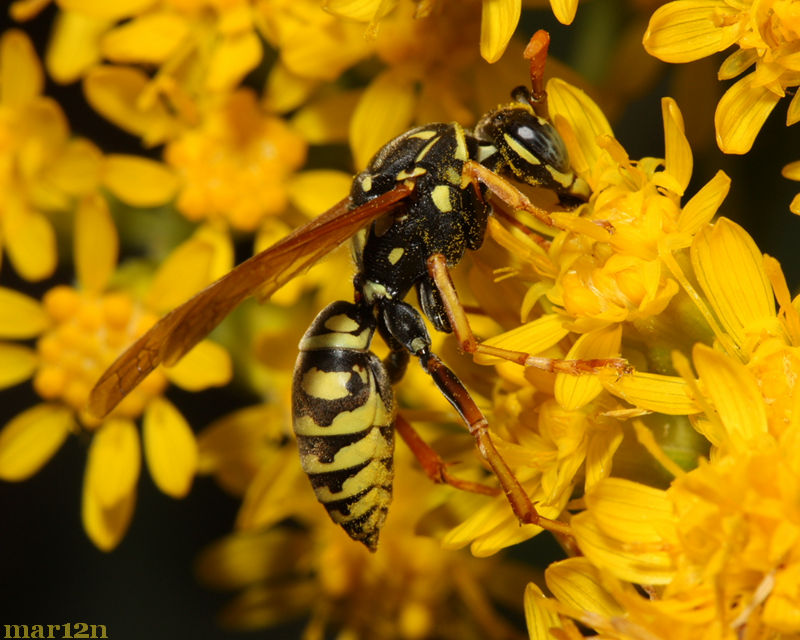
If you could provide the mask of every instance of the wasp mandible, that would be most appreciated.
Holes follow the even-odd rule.
[[[375,550],[392,494],[394,433],[396,428],[424,463],[425,447],[397,411],[392,385],[401,379],[413,355],[463,419],[521,522],[534,523],[557,532],[565,532],[564,524],[540,517],[491,439],[487,420],[459,379],[431,350],[431,342],[422,313],[437,331],[454,333],[463,352],[493,355],[525,365],[576,374],[610,366],[626,371],[624,360],[553,360],[481,345],[474,337],[448,272],[467,251],[480,248],[494,204],[529,212],[547,225],[554,224],[548,212],[533,204],[511,181],[552,189],[564,206],[587,200],[590,188],[570,168],[565,145],[554,127],[540,114],[544,98],[542,73],[549,43],[547,32],[538,31],[525,51],[531,62],[531,88],[514,88],[511,102],[486,113],[471,131],[453,122],[418,126],[387,143],[354,179],[350,195],[328,211],[239,266],[164,317],[122,354],[101,377],[90,395],[89,412],[99,417],[106,415],[160,363],[174,364],[249,295],[265,297],[351,237],[356,268],[354,302],[337,301],[322,310],[302,339],[293,379],[293,421],[303,467],[319,499],[330,515],[354,539]],[[389,347],[389,354],[383,361],[369,350],[376,330]],[[403,300],[414,287],[423,313]],[[450,481],[441,469],[422,464],[438,480]]]

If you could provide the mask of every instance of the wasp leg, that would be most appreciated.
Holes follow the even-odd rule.
[[[395,427],[396,431],[405,442],[420,463],[424,472],[434,482],[438,484],[444,483],[461,490],[487,495],[498,495],[499,489],[482,484],[458,478],[450,474],[447,468],[448,464],[423,440],[410,423],[399,414],[396,417]]]
[[[496,357],[519,364],[555,373],[564,373],[575,375],[594,373],[604,369],[614,369],[620,374],[632,373],[632,369],[628,362],[621,358],[567,360],[535,356],[528,353],[510,350],[483,344],[477,341],[471,329],[464,307],[460,302],[455,288],[452,282],[444,255],[434,254],[427,259],[428,274],[435,284],[438,290],[453,331],[463,352]]]
[[[474,160],[468,160],[463,164],[461,189],[465,189],[470,183],[475,185],[482,184],[495,196],[508,206],[516,210],[523,210],[531,214],[548,227],[556,227],[554,221],[547,210],[537,206],[524,194],[510,182]]]
[[[487,420],[456,375],[434,354],[429,352],[419,355],[423,366],[445,396],[458,412],[467,426],[470,433],[475,439],[480,454],[487,461],[498,480],[516,516],[522,524],[534,524],[555,533],[567,536],[571,535],[570,527],[562,522],[543,517],[539,514],[525,491],[495,446],[490,434]]]
[[[523,488],[495,446],[490,434],[487,420],[457,376],[430,350],[431,341],[419,312],[405,302],[394,299],[383,299],[381,303],[381,313],[388,332],[412,354],[418,358],[425,371],[430,375],[437,386],[461,417],[475,441],[481,456],[486,460],[499,482],[517,518],[524,524],[534,524],[558,534],[570,535],[569,525],[540,516]]]

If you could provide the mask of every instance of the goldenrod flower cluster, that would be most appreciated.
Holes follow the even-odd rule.
[[[593,28],[582,27],[574,47],[610,48],[601,16],[632,15],[639,31],[616,48],[618,71],[635,48],[667,63],[687,63],[727,50],[717,78],[734,81],[720,97],[715,113],[703,113],[722,152],[747,156],[776,106],[785,103],[787,127],[800,120],[800,3],[790,0],[673,0],[656,8],[650,3],[488,0],[14,0],[7,8],[16,25],[0,34],[0,404],[23,385],[39,399],[0,417],[0,481],[21,483],[38,473],[71,437],[86,450],[80,518],[91,545],[109,553],[123,542],[134,517],[143,461],[157,490],[176,499],[188,496],[198,476],[211,476],[239,505],[230,533],[198,554],[197,575],[204,586],[236,592],[218,616],[225,626],[242,629],[273,627],[299,618],[302,638],[449,638],[777,640],[800,637],[800,302],[779,261],[766,254],[732,215],[737,173],[699,167],[684,117],[698,106],[661,96],[658,133],[638,142],[642,158],[625,150],[623,99],[638,93],[631,80],[604,88],[551,58],[545,111],[565,142],[573,170],[592,189],[588,201],[566,211],[547,190],[525,187],[526,196],[551,213],[552,228],[522,211],[490,219],[483,248],[467,256],[452,274],[475,334],[487,345],[537,357],[529,360],[627,362],[630,366],[550,371],[486,355],[465,356],[450,336],[433,335],[434,348],[459,376],[489,420],[492,440],[540,515],[562,524],[554,535],[563,554],[531,559],[531,537],[552,535],[536,524],[521,524],[457,416],[431,380],[413,361],[396,391],[401,413],[446,462],[452,475],[489,489],[478,494],[431,482],[405,444],[397,443],[395,497],[376,553],[371,554],[328,520],[302,471],[291,432],[291,385],[297,343],[317,311],[333,300],[352,300],[352,259],[342,247],[260,304],[247,302],[179,362],[159,368],[102,421],[86,410],[91,387],[117,356],[168,312],[229,271],[239,258],[264,249],[348,195],[352,178],[386,142],[417,124],[456,121],[469,128],[529,78],[522,45],[541,22],[570,24],[592,10]],[[172,384],[193,393],[224,386],[255,399],[247,406],[190,424],[192,394],[166,397]],[[82,126],[84,115],[51,97],[55,84],[80,87],[85,109],[132,140],[121,150]],[[652,80],[661,66],[630,55],[631,78]],[[570,28],[564,27],[553,47],[571,59]],[[35,40],[25,31],[46,20],[50,35]],[[800,181],[800,160],[784,165],[783,176]],[[780,218],[786,211],[765,206],[759,215]],[[800,194],[784,208],[800,214]]]

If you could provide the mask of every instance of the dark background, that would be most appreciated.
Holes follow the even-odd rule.
[[[84,534],[80,520],[81,485],[87,444],[71,436],[55,457],[31,480],[15,484],[0,482],[0,624],[57,624],[81,622],[106,625],[113,640],[192,638],[297,638],[297,627],[249,633],[226,633],[214,627],[214,613],[227,596],[207,591],[195,583],[192,564],[200,548],[230,531],[238,503],[218,489],[210,479],[198,478],[189,497],[177,502],[156,491],[145,470],[141,475],[133,525],[117,549],[109,554],[98,551]],[[732,189],[720,212],[740,222],[753,235],[760,248],[781,260],[792,290],[798,281],[797,241],[800,223],[787,207],[800,185],[781,178],[780,167],[800,157],[796,130],[784,127],[788,98],[779,104],[747,157],[723,156],[714,145],[697,144],[692,194],[722,168],[732,179]],[[551,30],[553,53],[574,67],[590,69],[597,61],[588,58],[592,40],[581,34],[603,35],[612,43],[631,16],[617,0],[600,0],[580,5],[576,22],[570,29],[558,26],[548,12],[526,14],[519,33],[529,33],[542,26]],[[663,155],[660,97],[669,94],[676,68],[666,68],[650,90],[633,102],[612,126],[632,158]],[[63,105],[74,133],[92,139],[107,152],[142,152],[138,142],[95,116],[84,102],[79,86],[61,87],[49,82],[46,91]],[[171,396],[197,429],[248,401],[225,390],[193,395],[190,403],[179,394]],[[38,400],[29,382],[0,393],[0,425]],[[33,285],[18,280],[5,260],[0,283],[38,296],[57,283],[71,281],[72,271],[61,268],[51,280]],[[54,12],[53,7],[31,23],[21,26],[33,37],[41,56]],[[3,29],[11,24],[4,14]]]

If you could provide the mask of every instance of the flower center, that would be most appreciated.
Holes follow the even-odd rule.
[[[101,295],[78,291],[68,286],[59,286],[50,290],[43,299],[45,308],[52,320],[51,328],[40,337],[37,347],[41,362],[34,379],[35,390],[46,400],[61,400],[76,410],[88,427],[97,422],[86,414],[85,409],[91,389],[99,377],[121,352],[155,322],[156,316],[143,310],[126,292]],[[167,381],[162,371],[158,370],[127,396],[114,412],[118,415],[134,418],[140,415],[148,401],[163,390]]]

